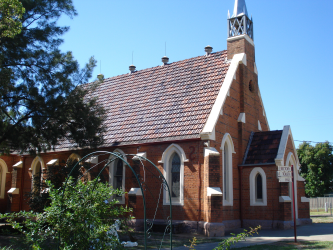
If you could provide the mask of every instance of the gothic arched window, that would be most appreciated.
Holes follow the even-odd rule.
[[[263,169],[259,167],[256,167],[251,171],[249,179],[250,179],[250,205],[253,206],[267,206],[267,190],[266,179],[266,175]]]
[[[180,194],[180,164],[181,164],[179,155],[176,153],[174,153],[170,160],[171,160],[171,172],[169,181],[170,185],[172,199],[175,199],[176,202],[179,202]]]
[[[125,168],[124,161],[121,159],[115,156],[110,156],[111,159],[114,159],[111,163],[109,167],[109,184],[115,189],[117,189],[125,191]],[[124,194],[114,196],[115,199],[119,200],[120,205],[125,203],[125,194],[123,193]],[[113,152],[120,155],[120,157],[127,161],[125,153],[121,150],[117,149]]]
[[[232,153],[234,153],[234,147],[232,139],[229,133],[226,133],[223,137],[221,145],[222,153],[222,182],[223,180],[222,187],[223,205],[226,206],[232,206],[233,204],[233,189],[232,160]]]
[[[255,190],[256,196],[256,201],[260,202],[261,200],[262,202],[263,196],[263,192],[262,194],[263,189],[262,184],[262,177],[260,173],[257,173],[256,178],[255,176],[255,180],[256,192]]]
[[[175,144],[171,144],[163,153],[162,158],[159,162],[164,164],[164,176],[170,190],[171,198],[172,205],[184,205],[184,162],[188,162],[184,151],[179,145]],[[163,189],[163,204],[165,205],[170,204],[170,198],[167,189]]]

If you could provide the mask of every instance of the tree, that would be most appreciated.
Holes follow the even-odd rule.
[[[80,69],[78,62],[74,59],[71,52],[64,53],[59,50],[59,46],[63,41],[60,37],[70,28],[57,26],[56,22],[63,13],[71,18],[77,14],[70,0],[21,0],[25,12],[19,20],[22,24],[22,32],[11,38],[5,37],[1,39],[0,58],[0,91],[1,95],[0,106],[0,151],[7,152],[11,149],[33,153],[49,150],[56,145],[65,141],[70,145],[81,147],[90,146],[94,147],[102,143],[103,123],[104,112],[94,97],[89,98],[89,93],[99,83],[84,85],[90,77],[96,62],[92,57],[84,68]]]
[[[333,153],[332,155],[333,146],[327,142],[323,143],[318,143],[314,146],[313,146],[306,142],[304,142],[298,146],[297,152],[300,160],[301,168],[301,176],[306,180],[305,188],[306,194],[311,197],[315,197],[322,196],[326,193],[329,193],[333,191]]]
[[[22,5],[18,0],[0,0],[0,38],[5,37],[13,38],[13,37],[21,32],[22,24],[19,19],[22,18],[23,13],[24,15],[25,10]]]

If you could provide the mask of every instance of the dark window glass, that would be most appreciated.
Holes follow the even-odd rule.
[[[35,168],[35,173],[33,177],[33,179],[34,187],[35,191],[40,192],[41,184],[41,166],[40,161]]]
[[[172,197],[180,197],[180,157],[175,153],[172,158],[171,165],[171,187]]]
[[[256,177],[256,196],[257,200],[262,200],[263,196],[262,191],[262,176],[258,173]]]
[[[229,172],[228,159],[228,149],[225,142],[224,148],[224,152],[223,156],[224,166],[223,178],[224,192],[223,196],[224,200],[228,200],[229,198],[229,193],[228,186],[229,188],[228,179]]]
[[[113,188],[121,190],[122,189],[123,173],[123,164],[122,160],[118,159],[117,159],[115,164],[114,171],[114,179]],[[121,197],[121,195],[117,195],[117,197]]]

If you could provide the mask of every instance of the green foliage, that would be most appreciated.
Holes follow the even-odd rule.
[[[197,238],[195,237],[194,236],[192,240],[189,240],[190,244],[190,246],[184,245],[186,247],[190,249],[195,249],[195,247],[197,244],[196,245],[197,241]]]
[[[43,176],[43,181],[39,175],[34,176],[33,183],[33,187],[32,191],[27,193],[26,196],[28,199],[28,203],[32,211],[37,212],[43,212],[45,207],[50,206],[51,200],[47,191],[49,187],[46,181],[50,181],[52,183],[53,187],[57,189],[62,187],[63,182],[65,181],[71,170],[75,165],[78,161],[72,161],[70,158],[67,162],[63,162],[58,165],[52,165],[47,167],[46,172]],[[75,168],[71,175],[73,179],[77,179],[82,173],[79,168]],[[84,163],[82,166],[88,168]]]
[[[219,243],[218,247],[214,248],[214,250],[227,250],[231,248],[231,246],[235,244],[239,241],[246,240],[246,237],[253,236],[254,233],[258,234],[258,230],[262,229],[261,228],[260,224],[259,226],[255,228],[251,228],[250,226],[250,230],[244,230],[244,232],[236,235],[234,234],[230,234],[234,236],[232,237],[230,237],[224,240],[220,243]]]
[[[3,37],[13,38],[13,37],[21,32],[22,24],[20,20],[25,11],[24,7],[23,7],[22,3],[17,0],[0,0],[0,39]]]
[[[308,143],[304,142],[305,143],[300,144],[297,150],[301,166],[301,176],[306,180],[305,186],[305,190],[306,194],[310,197],[319,197],[324,195],[333,191],[333,157],[332,153],[333,147],[328,142],[322,143],[317,143],[314,147]]]
[[[22,32],[11,38],[5,37],[1,38],[0,58],[0,152],[8,152],[12,149],[32,153],[45,151],[53,148],[57,144],[64,141],[69,141],[73,146],[82,147],[89,146],[94,147],[102,143],[104,111],[98,104],[97,99],[89,94],[101,81],[96,80],[94,84],[84,85],[89,79],[96,64],[92,57],[82,70],[71,52],[60,52],[59,47],[63,41],[61,37],[68,29],[68,27],[60,27],[55,24],[62,14],[72,17],[77,14],[72,4],[72,0],[21,0],[25,12],[21,18],[16,17],[22,24]]]
[[[118,239],[110,230],[115,227],[115,219],[124,220],[126,213],[131,211],[127,207],[117,206],[118,201],[111,197],[121,194],[121,191],[110,188],[108,184],[97,181],[90,181],[84,182],[80,181],[74,182],[71,177],[64,193],[62,188],[58,189],[53,186],[49,181],[47,183],[50,187],[50,192],[51,203],[49,207],[46,207],[43,213],[28,212],[22,211],[18,213],[1,215],[0,218],[7,218],[11,225],[25,234],[26,238],[32,249],[46,249],[41,247],[49,244],[54,245],[59,244],[60,249],[115,249],[115,247],[121,247]],[[17,218],[25,218],[21,224],[16,221]],[[61,240],[58,241],[60,235]]]

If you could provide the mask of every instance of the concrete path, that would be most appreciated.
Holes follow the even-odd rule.
[[[261,244],[268,244],[279,241],[294,241],[294,229],[284,230],[272,230],[260,230],[258,235],[248,237],[246,241],[239,242],[233,247],[238,248]],[[300,241],[304,240],[309,241],[333,241],[333,223],[318,223],[316,224],[306,225],[297,227],[297,240]],[[196,250],[209,250],[215,248],[219,243],[207,243],[205,244],[200,244],[195,247]],[[188,250],[188,248],[182,247],[176,247],[175,250]],[[228,237],[224,237],[220,239],[227,238]]]

